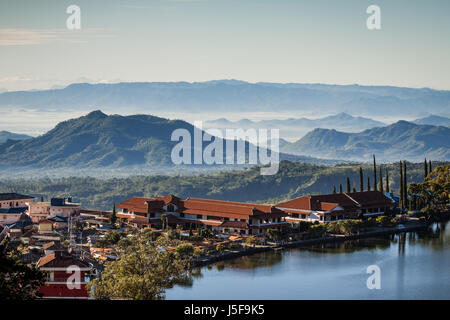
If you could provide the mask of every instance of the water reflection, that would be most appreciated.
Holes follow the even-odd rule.
[[[448,267],[450,263],[450,232],[447,223],[437,223],[424,230],[380,237],[325,244],[274,252],[266,252],[222,262],[195,270],[190,283],[167,290],[167,298],[172,299],[344,299],[448,299],[450,295],[450,273]],[[373,264],[380,266],[382,273],[382,290],[368,290],[366,286],[367,275],[366,268]],[[236,291],[237,286],[242,289]]]

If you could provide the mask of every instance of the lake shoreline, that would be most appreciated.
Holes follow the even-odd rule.
[[[287,249],[305,247],[313,245],[354,240],[385,235],[416,231],[426,229],[430,224],[426,222],[414,221],[409,221],[406,225],[391,227],[387,227],[379,228],[380,230],[361,232],[353,235],[331,236],[320,238],[287,242],[282,244],[258,246],[256,247],[244,247],[246,249],[226,252],[220,255],[216,255],[199,260],[191,261],[191,268],[198,268],[210,265],[215,263],[264,252],[273,251],[283,251]]]

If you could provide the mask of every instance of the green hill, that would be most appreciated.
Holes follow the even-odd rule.
[[[441,126],[419,125],[405,121],[399,121],[391,125],[384,127],[379,127],[370,129],[357,133],[348,133],[327,129],[316,129],[310,132],[298,141],[280,148],[281,152],[324,158],[344,159],[349,160],[360,161],[369,160],[373,153],[377,155],[377,159],[381,161],[394,161],[398,159],[406,159],[410,161],[420,161],[425,157],[433,159],[450,160],[450,128]]]

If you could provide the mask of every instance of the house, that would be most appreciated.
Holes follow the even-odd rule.
[[[39,221],[38,225],[39,225],[38,229],[39,233],[52,233],[53,231],[53,221],[51,221],[47,219],[42,219],[44,220]]]
[[[15,193],[0,193],[0,225],[4,225],[13,223],[19,220],[21,214],[27,210],[29,203],[34,202],[35,198],[31,196]]]
[[[66,218],[76,216],[78,216],[80,212],[80,203],[73,203],[71,198],[66,199],[64,198],[52,198],[50,202],[37,202],[29,203],[26,213],[29,215],[34,223],[38,223],[43,219],[51,217],[55,217]]]
[[[41,271],[47,272],[47,279],[44,285],[40,287],[40,292],[44,299],[89,299],[89,294],[85,285],[89,282],[89,276],[92,268],[85,262],[74,257],[66,251],[55,251],[55,252],[40,258],[37,264]]]
[[[368,191],[364,192],[358,192],[320,195],[303,196],[289,201],[278,203],[275,207],[287,213],[286,221],[292,222],[307,221],[313,222],[317,221],[322,223],[326,222],[371,216],[381,215],[395,207],[395,202],[385,196],[382,192],[376,191]]]
[[[161,227],[163,223],[172,226],[180,225],[186,228],[199,227],[204,227],[226,233],[251,234],[259,234],[264,233],[264,230],[269,228],[280,229],[288,225],[284,218],[286,215],[283,211],[271,205],[246,203],[215,200],[196,198],[181,199],[173,195],[169,195],[164,197],[147,198],[139,197],[134,197],[119,204],[116,208],[118,209],[117,218],[126,220],[131,224],[138,226]],[[162,214],[166,216],[162,219]]]
[[[31,220],[26,214],[22,213],[17,221],[6,225],[8,230],[8,234],[10,238],[18,237],[23,235],[23,233],[32,228],[32,222]]]
[[[46,219],[53,222],[53,226],[55,230],[64,229],[68,227],[68,219],[67,217],[55,216],[51,216]]]

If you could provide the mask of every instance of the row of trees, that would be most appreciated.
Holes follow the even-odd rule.
[[[385,187],[383,180],[383,171],[382,166],[379,166],[379,184],[377,178],[377,168],[375,155],[373,155],[373,174],[374,186],[373,191],[379,191],[384,192],[385,189],[386,192],[390,192],[389,177],[388,169],[385,167],[385,175],[386,173],[385,182]],[[369,175],[367,178],[367,189],[364,188],[364,176],[362,167],[359,167],[359,192],[368,191],[372,191],[371,185],[371,181]],[[351,182],[349,177],[346,177],[346,192],[348,193],[357,191],[355,185],[351,186]],[[339,186],[339,193],[343,193],[343,187],[341,183]],[[333,194],[337,193],[336,190],[336,186],[333,186]]]

